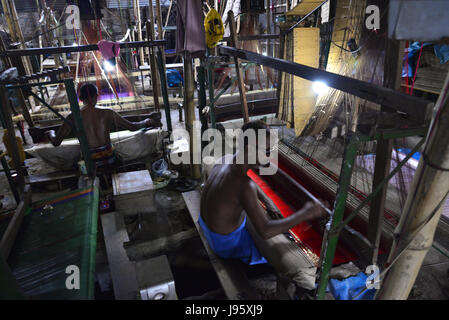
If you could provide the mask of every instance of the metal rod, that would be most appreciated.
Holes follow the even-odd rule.
[[[206,79],[205,78],[206,71],[204,67],[203,60],[202,62],[201,60],[200,65],[197,69],[198,81],[199,85],[198,92],[198,98],[199,116],[201,124],[201,137],[203,133],[208,127],[208,123],[207,116],[203,114],[204,108],[205,108],[207,103],[206,96],[206,87],[205,83]],[[207,141],[201,141],[202,146],[202,150],[207,144]]]
[[[67,46],[57,47],[31,48],[24,49],[8,50],[0,53],[0,56],[27,56],[34,55],[55,54],[77,52],[95,51],[99,50],[98,45],[96,44],[92,44],[88,45]],[[147,47],[162,46],[166,45],[167,41],[165,40],[154,40],[152,41],[142,41],[128,42],[120,43],[120,48],[136,48]]]
[[[215,107],[214,104],[215,103],[214,96],[213,76],[214,64],[213,60],[210,60],[207,66],[208,83],[209,99],[209,106],[210,106],[209,110],[211,125],[211,127],[215,129],[216,127]],[[207,48],[207,51],[209,58],[212,54],[212,50],[209,48]]]
[[[163,62],[163,58],[162,53],[160,48],[158,48],[157,51],[157,62],[160,80],[161,90],[163,99],[167,125],[168,132],[172,132],[172,126],[170,108],[169,102],[167,85],[165,72],[164,71]]]
[[[332,211],[328,208],[317,198],[299,183],[281,169],[279,167],[277,171],[290,182],[298,188],[303,192],[312,200],[316,203],[320,205],[329,215],[332,215]]]

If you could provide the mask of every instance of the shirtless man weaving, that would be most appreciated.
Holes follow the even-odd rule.
[[[249,163],[248,158],[249,148],[254,147],[245,141],[243,147],[236,154],[228,156],[222,164],[216,164],[207,180],[201,196],[199,223],[208,242],[214,252],[222,258],[237,258],[248,264],[257,264],[266,262],[265,258],[261,255],[255,246],[254,242],[246,228],[246,220],[248,216],[257,232],[263,239],[267,239],[287,231],[294,226],[306,221],[323,217],[326,213],[321,206],[310,202],[306,203],[302,209],[283,219],[275,220],[269,220],[258,202],[258,190],[256,184],[248,177],[247,172],[251,169],[256,170],[262,167],[258,159],[254,165]],[[263,121],[254,121],[246,123],[242,128],[243,134],[247,130],[255,130],[257,135],[257,130],[266,130],[268,136],[270,131]],[[264,148],[268,157],[271,149],[270,140],[267,137],[265,146],[255,146]],[[236,161],[239,152],[244,152],[244,163],[238,165]]]
[[[114,123],[119,127],[132,131],[138,130],[142,128],[151,127],[162,127],[161,119],[148,119],[138,122],[131,122],[125,119],[112,109],[104,108],[96,106],[98,94],[97,86],[91,84],[84,84],[80,89],[80,94],[79,98],[83,102],[83,106],[80,110],[92,158],[97,168],[106,167],[113,164],[115,160],[113,149],[110,138],[110,131]],[[70,133],[72,127],[65,122],[55,135],[54,129],[47,132],[48,138],[54,146],[59,146],[64,138]],[[73,117],[71,113],[66,119],[73,124]]]

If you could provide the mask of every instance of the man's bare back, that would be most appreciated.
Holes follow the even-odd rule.
[[[221,234],[228,234],[235,230],[242,222],[244,217],[242,214],[243,208],[240,200],[240,196],[242,189],[251,188],[252,181],[248,177],[236,172],[234,166],[227,164],[216,164],[212,170],[203,190],[201,200],[201,216],[210,229],[215,232]]]
[[[202,219],[209,229],[216,233],[224,235],[230,234],[242,224],[244,217],[243,211],[245,211],[257,232],[262,238],[267,239],[279,234],[286,232],[294,226],[306,221],[323,217],[326,213],[321,205],[310,202],[306,203],[301,210],[299,210],[285,218],[277,220],[269,220],[259,202],[262,197],[259,193],[258,189],[255,183],[248,177],[247,173],[249,169],[258,170],[262,166],[259,164],[250,164],[246,163],[240,164],[236,164],[237,154],[225,156],[222,160],[222,164],[216,164],[213,168],[210,175],[207,180],[201,196],[200,213]],[[250,130],[254,127],[263,130],[264,126],[258,122],[246,123],[242,128],[243,131]],[[270,142],[267,139],[266,146],[260,146],[267,153],[271,148]],[[245,158],[247,159],[248,148],[244,147]]]
[[[153,119],[149,118],[139,122],[131,122],[125,119],[112,109],[104,108],[96,106],[97,100],[97,88],[93,86],[90,96],[84,98],[84,105],[80,110],[84,128],[90,149],[93,149],[111,144],[110,133],[113,123],[117,127],[132,131],[135,131],[147,127],[161,127],[162,125],[159,119]],[[67,118],[68,122],[64,122],[57,134],[51,129],[48,134],[50,140],[54,146],[60,145],[62,141],[70,132],[74,126],[73,117],[71,113]]]

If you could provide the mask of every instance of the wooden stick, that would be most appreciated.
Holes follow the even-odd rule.
[[[22,166],[22,162],[20,160],[20,155],[19,150],[17,145],[17,141],[11,115],[10,107],[8,102],[6,98],[6,90],[3,85],[0,89],[0,105],[2,110],[3,119],[5,123],[7,131],[7,138],[11,147],[10,154],[11,157],[18,175],[18,183],[20,191],[23,191],[25,186],[23,170]]]
[[[154,52],[154,48],[150,48],[150,58],[149,56],[150,64],[150,70],[151,74],[152,86],[153,95],[155,111],[159,112],[160,108],[159,103],[159,97],[158,76],[156,70],[156,60]],[[146,26],[147,30],[148,40],[153,40],[154,38],[154,25],[153,21],[154,17],[153,13],[152,6],[150,6],[149,10],[151,22],[147,20]]]
[[[139,0],[135,0],[134,4],[135,6],[136,14],[137,18],[138,34],[138,40],[141,41],[143,40],[142,35],[141,21],[140,12]],[[139,48],[140,65],[144,65],[144,55],[143,48]]]
[[[1,239],[0,246],[0,252],[3,256],[4,259],[7,259],[11,251],[13,245],[15,241],[21,225],[25,214],[29,207],[31,202],[31,195],[30,186],[26,186],[24,193],[23,199],[17,207],[13,216],[9,223],[7,228]]]
[[[240,59],[234,56],[235,66],[237,77],[240,97],[242,105],[242,108],[244,123],[247,123],[249,120],[248,108],[247,103],[245,86],[244,84],[242,71],[240,67]],[[231,9],[228,13],[228,18],[230,29],[232,44],[232,46],[237,47],[237,38],[235,22],[234,18],[234,14]]]

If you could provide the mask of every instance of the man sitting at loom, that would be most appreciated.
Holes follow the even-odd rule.
[[[142,128],[153,127],[163,127],[159,119],[148,119],[138,122],[131,122],[125,119],[112,109],[104,108],[96,106],[98,94],[97,86],[90,84],[85,84],[80,88],[79,99],[83,102],[83,106],[80,110],[92,158],[97,168],[106,168],[112,165],[116,160],[114,155],[110,137],[110,133],[113,123],[117,126],[131,131],[135,131]],[[47,132],[50,141],[55,147],[60,145],[65,136],[69,134],[72,129],[65,121],[56,134],[53,129]],[[66,119],[73,124],[73,117],[71,113]]]
[[[256,184],[248,177],[247,172],[251,169],[256,170],[262,167],[258,158],[254,165],[249,163],[249,153],[262,147],[268,156],[271,149],[269,138],[266,139],[266,145],[260,145],[257,137],[255,145],[244,139],[244,146],[235,154],[226,156],[222,159],[223,164],[215,164],[206,182],[201,196],[200,213],[198,222],[212,250],[219,256],[223,258],[236,258],[250,265],[258,264],[267,262],[257,249],[253,240],[246,227],[246,220],[248,215],[258,234],[264,239],[268,239],[282,233],[286,232],[291,228],[303,222],[323,217],[326,213],[321,206],[310,202],[306,203],[302,209],[283,219],[275,220],[269,220],[258,202],[258,190]],[[265,130],[268,137],[270,131],[263,121],[251,121],[242,126],[242,135],[248,130],[255,130],[256,138],[259,130]],[[239,159],[239,152],[244,152],[243,164],[238,164],[236,160]]]

